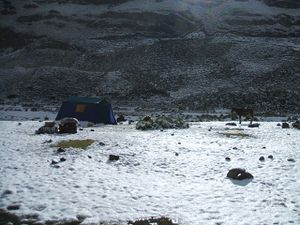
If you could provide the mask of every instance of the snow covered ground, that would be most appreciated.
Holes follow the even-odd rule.
[[[18,215],[26,214],[37,215],[40,221],[85,218],[84,223],[96,223],[100,221],[124,223],[128,220],[154,216],[167,216],[178,221],[181,225],[213,224],[300,224],[300,150],[299,145],[300,131],[295,129],[282,129],[273,122],[262,122],[260,128],[239,127],[243,130],[226,127],[224,122],[192,123],[190,129],[180,130],[152,131],[139,131],[132,125],[105,126],[94,128],[88,128],[71,135],[34,135],[34,131],[40,127],[41,123],[32,121],[24,122],[20,125],[16,122],[0,121],[0,208],[6,209],[8,205],[18,204],[21,208],[12,212]],[[63,153],[57,153],[56,148],[50,146],[62,140],[88,138],[96,140],[87,150],[70,149]],[[226,178],[228,169],[241,166],[254,175],[252,182],[234,182]],[[63,156],[67,160],[59,163],[60,169],[50,165],[52,159],[59,160]],[[108,154],[120,154],[120,161],[108,162]],[[250,136],[236,137],[223,135],[224,132],[238,132]],[[266,161],[259,161],[259,156],[264,156]],[[274,160],[268,159],[268,155],[273,155]],[[232,161],[226,161],[224,157],[230,157]],[[291,157],[295,162],[287,161]],[[46,143],[50,138],[53,143]],[[106,146],[100,146],[101,141]]]

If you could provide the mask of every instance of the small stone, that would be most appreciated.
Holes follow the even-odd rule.
[[[268,158],[272,160],[273,160],[273,155],[269,155]]]
[[[265,160],[264,156],[262,156],[258,159],[261,161],[265,161]]]
[[[88,157],[89,158],[91,159],[92,158],[89,154]]]
[[[7,206],[7,210],[19,210],[21,206],[21,205],[18,204],[15,204]]]
[[[231,158],[230,157],[226,157],[225,160],[227,161],[231,161]]]
[[[111,161],[115,161],[119,160],[120,156],[116,155],[109,155],[109,160]]]
[[[101,142],[99,142],[100,147],[101,146],[105,146],[105,143]]]
[[[160,132],[163,132],[165,130],[161,129],[160,128]]]
[[[266,149],[266,147],[262,147],[262,149]]]
[[[61,148],[58,148],[57,151],[59,153],[65,152],[65,149]]]
[[[281,124],[283,125],[281,127],[284,129],[290,128],[289,124],[285,122]]]
[[[52,165],[58,164],[58,162],[54,160],[52,160],[51,162],[51,166]]]
[[[281,126],[280,122],[279,124],[278,122],[277,126]]]
[[[63,158],[60,158],[61,163],[62,162],[66,161],[66,158],[62,157]]]
[[[174,136],[174,133],[172,133],[171,136]]]
[[[291,158],[290,158],[286,160],[290,162],[295,162],[295,159]]]
[[[235,150],[239,149],[236,147],[231,148],[234,150]]]
[[[96,130],[92,129],[89,131],[93,131],[92,132]]]
[[[20,121],[18,124],[19,126],[23,124],[21,123]]]
[[[53,168],[60,168],[60,166],[58,165],[53,165]]]
[[[179,153],[175,152],[175,156],[179,156]]]
[[[13,191],[9,190],[5,190],[2,194],[4,197],[4,195],[8,195],[13,194]]]
[[[181,143],[182,142],[178,142],[179,146]]]
[[[79,128],[80,131],[83,131],[83,128]]]

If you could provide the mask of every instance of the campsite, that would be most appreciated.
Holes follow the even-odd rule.
[[[23,224],[60,223],[72,222],[79,224],[130,224],[129,221],[146,221],[150,218],[170,218],[166,224],[208,224],[245,224],[300,224],[300,184],[298,180],[300,172],[299,164],[300,158],[298,143],[300,130],[292,128],[284,129],[275,122],[259,122],[260,126],[256,128],[248,127],[249,121],[244,121],[240,125],[230,121],[188,122],[189,126],[182,129],[155,129],[145,130],[137,129],[137,121],[130,124],[126,121],[115,125],[85,126],[70,134],[33,134],[44,123],[36,121],[0,121],[1,152],[1,177],[0,188],[1,192],[0,208],[18,217]],[[238,180],[231,179],[225,176],[231,168],[244,168],[253,175],[254,179]]]

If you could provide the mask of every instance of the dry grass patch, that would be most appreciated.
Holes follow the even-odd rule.
[[[95,142],[95,140],[90,139],[87,139],[83,140],[65,140],[60,142],[55,145],[54,146],[54,147],[63,148],[74,148],[85,149]]]

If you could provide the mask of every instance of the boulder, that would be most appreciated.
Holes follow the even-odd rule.
[[[230,157],[226,157],[225,160],[227,161],[231,161]]]
[[[235,168],[228,171],[230,172],[227,173],[227,177],[233,179],[239,180],[248,179],[252,179],[254,178],[252,174],[251,174],[244,169],[239,168]]]
[[[259,161],[265,161],[264,155],[263,157],[262,155],[259,159]]]
[[[272,160],[274,159],[273,156],[274,155],[269,155],[268,158]]]

